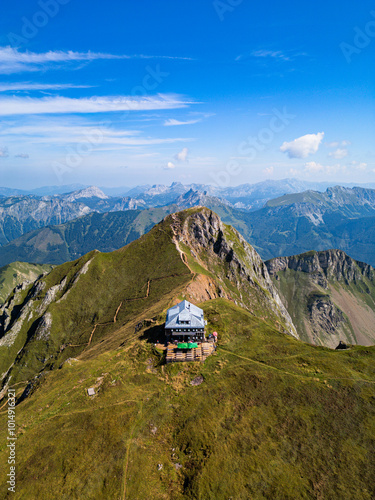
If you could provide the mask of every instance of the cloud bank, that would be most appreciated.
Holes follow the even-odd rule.
[[[190,125],[195,124],[200,122],[202,120],[200,119],[196,119],[185,121],[181,121],[174,119],[169,119],[164,122],[164,126],[171,126]]]
[[[21,72],[31,72],[40,70],[42,67],[55,64],[78,62],[90,62],[96,60],[113,60],[136,59],[166,59],[191,60],[191,58],[185,57],[169,56],[163,55],[159,56],[139,54],[131,55],[118,55],[106,53],[67,51],[50,51],[42,53],[37,53],[28,51],[22,52],[9,46],[4,47],[0,47],[0,73],[5,74],[9,74]]]
[[[109,96],[85,98],[70,98],[58,96],[56,97],[34,98],[22,97],[0,98],[0,116],[15,115],[46,114],[92,113],[96,113],[126,111],[137,111],[171,109],[183,108],[192,103],[183,100],[183,98],[173,94],[156,94],[158,95],[147,97],[121,96]]]

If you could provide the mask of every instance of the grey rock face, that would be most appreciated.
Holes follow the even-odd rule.
[[[332,335],[336,334],[338,328],[343,324],[347,322],[342,311],[332,302],[331,298],[328,296],[319,296],[311,297],[310,302],[308,305],[309,319],[313,327],[313,332],[318,335],[321,330],[325,331],[328,335]]]
[[[218,278],[222,280],[228,279],[240,292],[242,306],[249,309],[249,302],[246,296],[246,283],[257,291],[258,305],[262,303],[265,309],[271,309],[287,327],[287,332],[294,336],[298,337],[297,333],[289,314],[284,306],[264,264],[259,255],[249,243],[234,229],[224,225],[219,217],[209,209],[203,207],[199,210],[195,209],[183,222],[176,214],[168,215],[167,220],[171,219],[171,225],[175,239],[187,245],[197,257],[198,261],[204,266],[217,264],[219,269]]]
[[[327,289],[327,280],[342,281],[346,283],[362,281],[363,277],[374,281],[375,277],[375,271],[370,265],[356,261],[340,250],[329,250],[320,252],[311,252],[297,256],[285,257],[281,257],[269,260],[266,264],[269,274],[274,277],[278,272],[288,269],[308,273],[315,276],[320,285]]]

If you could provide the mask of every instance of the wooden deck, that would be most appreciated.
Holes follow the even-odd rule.
[[[184,362],[203,361],[214,352],[215,348],[215,344],[211,342],[203,342],[197,348],[186,350],[182,350],[177,348],[175,344],[168,344],[167,348],[166,363],[177,362]]]

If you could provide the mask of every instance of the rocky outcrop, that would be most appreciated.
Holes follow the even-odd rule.
[[[318,337],[323,330],[328,336],[335,335],[340,327],[347,322],[347,320],[342,312],[333,302],[330,296],[317,294],[312,293],[309,298],[307,306],[309,315],[308,317],[313,329],[314,334]]]
[[[279,272],[288,269],[310,274],[315,281],[322,287],[327,288],[329,280],[341,282],[348,284],[351,282],[357,283],[365,278],[375,282],[375,271],[370,265],[356,261],[340,250],[329,250],[318,252],[310,252],[296,256],[275,258],[265,262],[270,276],[275,276]]]
[[[90,186],[90,187],[77,191],[71,193],[64,196],[65,199],[70,202],[73,202],[80,199],[89,198],[108,199],[109,197],[101,190],[95,186]]]
[[[51,313],[47,312],[47,313],[43,315],[37,328],[35,334],[36,339],[39,340],[47,340],[49,336],[51,327],[52,325],[52,317]]]
[[[258,254],[233,227],[224,225],[216,213],[204,207],[195,208],[171,215],[164,220],[169,223],[173,233],[173,238],[181,253],[180,243],[188,246],[194,259],[203,267],[214,273],[227,295],[239,305],[251,311],[259,313],[260,309],[271,310],[281,324],[285,324],[287,332],[294,336],[298,336],[290,316],[283,304],[278,293],[271,280],[266,267]],[[236,292],[231,292],[225,284],[227,279]]]
[[[375,320],[375,271],[371,266],[353,259],[340,250],[328,250],[320,252],[310,252],[296,256],[276,258],[266,262],[269,273],[279,291],[285,306],[289,311],[302,339],[317,344],[322,344],[334,349],[342,338],[351,344],[371,345],[375,343],[375,337],[373,325]]]

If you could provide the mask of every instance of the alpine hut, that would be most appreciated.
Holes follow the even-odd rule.
[[[167,310],[165,332],[168,339],[186,342],[189,341],[205,341],[205,327],[206,323],[203,310],[188,301],[185,300]]]

